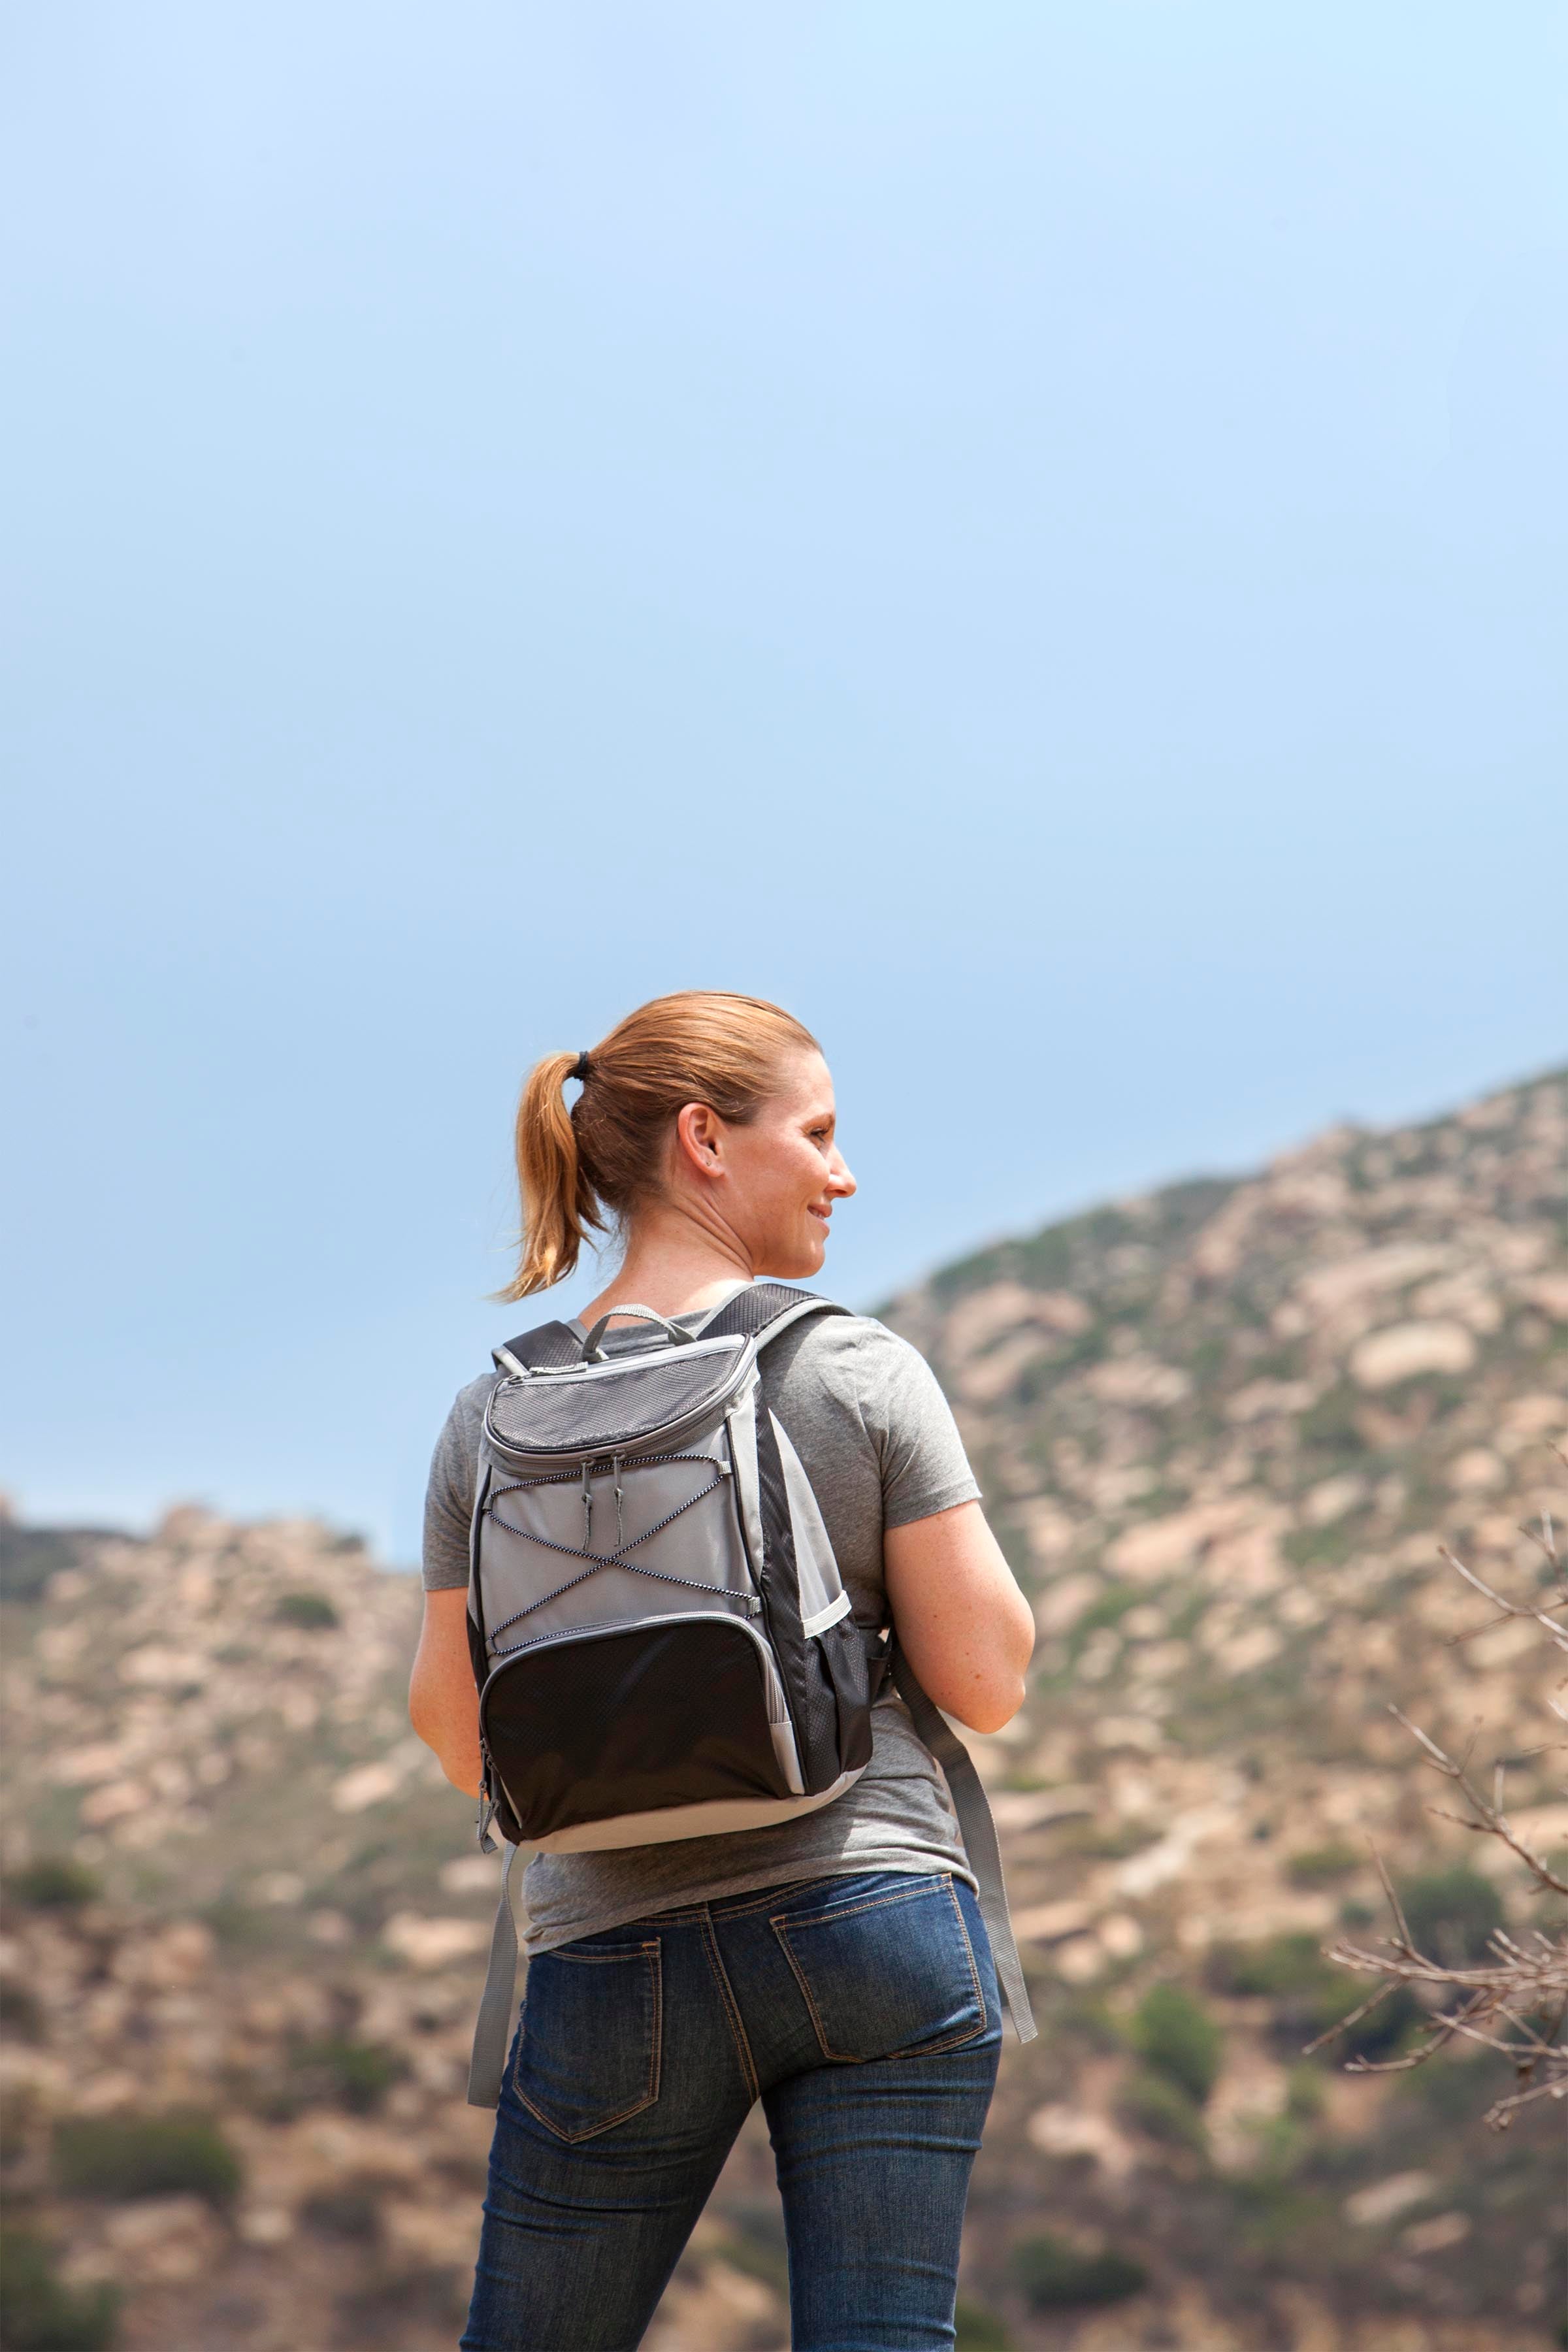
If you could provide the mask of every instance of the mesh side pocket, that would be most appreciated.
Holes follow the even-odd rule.
[[[567,1829],[626,1814],[715,1801],[786,1797],[791,1793],[777,1759],[770,1726],[764,1659],[758,1640],[740,1621],[695,1617],[646,1623],[616,1633],[547,1642],[497,1668],[485,1689],[480,1715],[487,1745],[523,1840],[535,1841]]]

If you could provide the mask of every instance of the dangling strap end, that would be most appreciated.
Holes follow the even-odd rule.
[[[468,2105],[491,2109],[497,2105],[514,2021],[518,1953],[517,1924],[511,1903],[510,1881],[518,1849],[509,1843],[503,1865],[486,1981],[475,2029],[467,2095]]]

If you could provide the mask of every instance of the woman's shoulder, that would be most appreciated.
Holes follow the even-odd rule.
[[[445,1457],[455,1463],[471,1466],[478,1457],[485,1410],[496,1381],[494,1371],[473,1379],[458,1391],[437,1444],[437,1461]]]
[[[920,1351],[908,1340],[874,1317],[847,1312],[812,1315],[782,1335],[775,1347],[790,1370],[818,1381],[861,1409],[873,1401],[893,1402],[911,1392],[923,1393],[936,1386],[934,1375]]]

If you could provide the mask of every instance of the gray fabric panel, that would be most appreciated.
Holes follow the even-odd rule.
[[[801,1619],[832,1622],[830,1612],[842,1592],[842,1585],[830,1541],[809,1478],[786,1432],[775,1414],[769,1414],[778,1445],[793,1528]]]
[[[740,1397],[731,1407],[727,1417],[731,1436],[731,1453],[736,1485],[737,1499],[752,1563],[753,1579],[760,1581],[763,1562],[763,1545],[756,1459],[755,1418],[759,1402],[759,1384],[755,1376]]]
[[[594,1477],[591,1549],[601,1556],[619,1549],[654,1575],[615,1564],[596,1568],[575,1555],[586,1548],[583,1487],[578,1477],[542,1486],[515,1486],[503,1468],[494,1472],[480,1538],[487,1624],[494,1650],[570,1629],[711,1607],[716,1590],[746,1594],[752,1590],[736,1522],[731,1480],[726,1475],[706,1495],[726,1454],[721,1432],[689,1450],[701,1458],[642,1468],[622,1465],[622,1537],[618,1538],[613,1476]],[[700,1494],[663,1531],[639,1542],[636,1539]]]

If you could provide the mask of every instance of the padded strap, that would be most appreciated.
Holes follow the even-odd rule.
[[[503,1347],[492,1351],[499,1370],[508,1370],[502,1357],[509,1357],[526,1369],[563,1369],[576,1364],[581,1359],[581,1342],[565,1322],[557,1320],[543,1324],[506,1341]]]
[[[765,1346],[791,1324],[814,1313],[845,1314],[850,1310],[816,1294],[790,1285],[765,1282],[748,1285],[725,1300],[698,1329],[699,1337],[756,1336],[759,1346]]]
[[[978,1884],[978,1900],[992,1947],[998,1981],[1021,2043],[1036,2039],[1037,2032],[1010,1920],[999,1847],[988,1801],[972,1758],[919,1682],[895,1640],[891,1655],[891,1673],[896,1688],[908,1707],[917,1731],[941,1766],[949,1787],[968,1856]]]
[[[509,2047],[515,2023],[517,1968],[519,1952],[517,1922],[512,1905],[509,1880],[520,1849],[509,1843],[506,1847],[486,1981],[476,2022],[467,2096],[468,2105],[492,2109],[497,2105]]]

